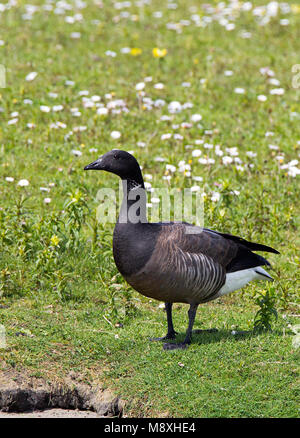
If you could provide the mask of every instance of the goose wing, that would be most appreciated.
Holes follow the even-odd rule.
[[[225,263],[226,257],[232,259],[236,253],[235,244],[227,244],[225,240],[221,236],[216,236],[201,232],[195,234],[195,231],[201,231],[193,228],[193,235],[188,224],[174,223],[162,227],[151,262],[151,270],[159,274],[160,282],[165,288],[173,291],[177,291],[185,297],[187,302],[204,302],[209,301],[214,298],[225,282],[226,278],[226,274]]]
[[[251,251],[264,251],[278,254],[278,251],[268,246],[248,241],[240,237],[213,231],[209,229],[197,227],[187,224],[182,224],[182,228],[180,233],[178,233],[178,238],[177,245],[184,251],[203,254],[211,258],[215,262],[223,266],[227,272],[232,272],[264,265],[270,266],[270,263],[263,257]]]
[[[237,240],[224,237],[219,233],[182,223],[161,223],[157,224],[148,224],[153,233],[154,248],[148,261],[137,273],[126,277],[127,281],[139,292],[149,297],[167,302],[201,303],[216,299],[219,292],[226,282],[228,273],[263,265],[269,265],[269,262],[262,257],[254,253],[248,248]]]

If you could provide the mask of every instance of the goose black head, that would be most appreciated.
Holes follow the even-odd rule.
[[[137,161],[134,156],[127,152],[122,150],[113,149],[100,157],[95,161],[86,166],[85,166],[84,170],[103,170],[117,175],[123,180],[133,181],[139,185],[144,186],[140,167]]]

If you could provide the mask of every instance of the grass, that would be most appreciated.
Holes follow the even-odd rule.
[[[98,4],[89,2],[81,9],[70,0],[71,9],[64,12],[45,9],[45,2],[32,1],[37,7],[30,20],[24,0],[0,14],[1,28],[0,62],[6,68],[6,88],[1,89],[0,172],[0,323],[6,330],[7,348],[0,350],[0,369],[22,370],[49,380],[63,379],[72,370],[79,379],[111,388],[126,401],[125,414],[129,416],[218,417],[295,417],[299,415],[299,353],[292,343],[293,334],[289,327],[296,324],[299,313],[299,254],[299,225],[298,176],[293,177],[292,160],[299,159],[299,89],[293,88],[292,66],[299,63],[299,14],[296,7],[286,14],[281,11],[265,25],[259,25],[252,11],[236,12],[235,28],[229,31],[214,20],[205,27],[196,25],[190,15],[214,17],[215,13],[204,8],[204,2],[178,1],[176,10],[154,0],[148,5],[117,9],[108,0]],[[102,187],[118,188],[118,181],[112,175],[82,172],[83,166],[114,147],[134,152],[153,187],[189,187],[201,184],[205,193],[205,226],[273,246],[281,252],[280,256],[270,255],[275,281],[270,288],[261,283],[248,286],[240,293],[200,306],[195,328],[218,328],[220,332],[194,336],[192,345],[185,351],[163,352],[160,344],[149,342],[148,337],[166,334],[165,313],[157,303],[140,296],[124,283],[113,262],[111,244],[113,225],[97,223],[97,190]],[[260,293],[271,295],[271,304],[278,311],[278,319],[268,318],[273,330],[253,331]],[[176,304],[174,314],[175,326],[182,339],[187,323],[187,307]],[[173,101],[189,104],[177,114],[169,114],[168,105]],[[112,102],[122,98],[128,111],[112,112]],[[199,163],[191,152],[196,149],[201,151],[201,158],[215,159],[214,163]],[[156,47],[168,49],[166,56],[160,59],[154,57],[151,50]],[[99,103],[111,108],[106,116],[98,114]],[[51,108],[62,104],[63,110],[42,112],[41,105]],[[135,88],[140,81],[146,83],[143,91],[148,101]],[[268,77],[259,71],[267,66],[276,75]],[[183,160],[192,167],[182,172],[178,163]],[[192,114],[202,114],[201,122],[190,122]],[[31,71],[39,73],[33,81],[24,80]],[[142,50],[126,53],[120,53],[123,47]],[[285,89],[283,94],[270,94],[273,88]],[[163,108],[153,105],[158,98],[165,101]],[[166,164],[177,166],[174,173],[166,171]],[[122,136],[115,141],[110,134],[118,130]],[[64,19],[77,14],[73,25]],[[30,184],[23,187],[17,183],[25,178]],[[275,77],[281,84],[271,85],[269,79]],[[177,31],[168,29],[170,23],[177,23]],[[162,140],[161,135],[172,133],[171,139]],[[234,93],[235,88],[244,88],[244,94]],[[100,96],[89,101],[91,108],[82,99]],[[224,156],[230,157],[233,161],[224,165]],[[157,10],[162,12],[162,18],[152,16]],[[164,89],[154,88],[156,83],[164,83]],[[218,201],[212,200],[216,191],[221,195]],[[107,49],[116,53],[115,58],[106,54]],[[216,144],[223,152],[223,157],[216,153]],[[264,94],[268,99],[263,102],[256,98]],[[80,38],[72,38],[72,32],[80,32]],[[279,24],[288,17],[289,25]],[[246,30],[251,38],[242,38]],[[232,330],[246,333],[233,335]],[[203,177],[203,183],[192,178]],[[188,128],[180,124],[192,123]]]

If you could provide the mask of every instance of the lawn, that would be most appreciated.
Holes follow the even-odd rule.
[[[271,2],[157,1],[30,1],[20,1],[0,4],[0,163],[0,324],[7,335],[0,351],[0,372],[19,372],[51,381],[63,381],[71,373],[77,380],[110,389],[125,401],[124,415],[131,417],[299,417],[299,359],[294,326],[299,323],[299,251],[300,59],[300,4]],[[205,226],[268,245],[280,251],[280,255],[268,254],[275,280],[272,284],[254,283],[241,291],[199,307],[194,328],[217,328],[218,332],[195,335],[190,347],[183,351],[163,351],[160,343],[150,342],[149,337],[165,335],[166,315],[160,303],[141,296],[126,284],[115,267],[112,255],[113,224],[99,221],[97,191],[104,187],[118,190],[118,179],[110,174],[83,171],[83,167],[114,147],[133,153],[141,164],[147,185],[149,210],[158,203],[155,188],[190,188],[195,192],[203,190]],[[187,325],[187,306],[176,304],[174,308],[174,324],[181,340]],[[266,324],[257,331],[258,315],[266,316]],[[270,301],[259,305],[259,299],[268,296]]]

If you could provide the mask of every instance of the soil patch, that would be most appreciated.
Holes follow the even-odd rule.
[[[0,371],[0,412],[0,417],[6,417],[13,412],[15,417],[17,413],[32,413],[25,416],[45,417],[80,416],[122,417],[123,405],[122,401],[109,390],[82,383],[78,383],[74,378],[68,378],[62,382],[49,383],[40,378],[29,377],[24,373],[15,373],[11,371]]]

